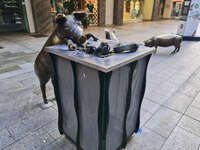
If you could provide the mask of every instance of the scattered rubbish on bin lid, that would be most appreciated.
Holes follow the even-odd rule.
[[[142,129],[139,129],[138,132],[139,133],[141,134],[142,133]]]

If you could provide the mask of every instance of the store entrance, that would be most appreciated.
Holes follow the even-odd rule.
[[[172,14],[172,18],[179,18],[182,14],[181,15],[182,11],[183,0],[173,0],[173,8],[171,16]]]
[[[143,5],[144,1],[142,0],[124,0],[124,6],[123,21],[124,22],[126,23],[127,22],[142,21],[143,9]]]
[[[94,25],[98,25],[99,19],[99,17],[98,0],[51,0],[52,11],[51,11],[54,16],[59,13],[71,14],[76,13],[87,13],[89,19],[81,23],[84,23],[82,24]]]
[[[23,8],[24,6],[22,4],[22,0],[1,0],[0,3],[0,32],[4,32],[19,31],[25,31],[26,29],[25,21],[24,18],[25,8]]]

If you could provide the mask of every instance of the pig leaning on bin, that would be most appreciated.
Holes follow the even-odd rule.
[[[144,41],[145,46],[151,47],[155,47],[157,52],[157,48],[158,46],[163,47],[174,46],[175,48],[175,50],[170,54],[173,54],[179,52],[181,43],[182,41],[182,36],[174,34],[163,34],[165,35],[161,35],[154,37],[151,38],[151,39]]]
[[[44,45],[42,49],[36,58],[34,66],[35,72],[39,79],[40,83],[40,87],[42,92],[43,100],[45,104],[49,104],[48,103],[46,95],[46,83],[51,79],[53,70],[50,56],[49,55],[45,50],[46,47],[49,46],[60,44],[67,44],[69,48],[69,49],[74,50],[75,48],[75,44],[79,45],[83,44],[90,35],[83,35],[83,29],[80,22],[75,19],[74,16],[70,15],[66,16],[62,14],[58,14],[56,18],[56,26],[54,30],[51,34],[48,39]]]
[[[52,79],[53,70],[50,56],[49,55],[45,50],[46,47],[49,46],[60,44],[66,44],[69,48],[70,50],[74,50],[76,49],[76,45],[78,46],[82,46],[86,41],[86,40],[91,38],[95,41],[100,40],[90,33],[85,35],[83,33],[83,28],[81,24],[74,16],[70,15],[67,16],[60,14],[56,16],[56,26],[54,30],[44,45],[42,49],[36,58],[34,66],[35,72],[39,79],[40,83],[40,87],[42,92],[43,100],[45,104],[49,104],[48,103],[46,95],[46,83],[51,79]]]

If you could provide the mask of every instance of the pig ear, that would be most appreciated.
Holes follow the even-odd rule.
[[[66,16],[63,14],[58,14],[56,17],[56,23],[58,24],[62,24],[66,22]]]

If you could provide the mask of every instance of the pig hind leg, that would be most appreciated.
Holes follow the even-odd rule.
[[[175,54],[177,50],[177,49],[176,45],[175,48],[171,53],[171,54]]]
[[[46,95],[46,82],[45,84],[41,84],[40,87],[42,92],[42,96],[43,98],[44,104],[48,104],[47,98]]]
[[[176,49],[175,53],[179,52],[180,48],[180,45],[181,41],[180,40],[176,40],[176,41],[175,45]]]
[[[180,46],[176,49],[175,53],[179,52],[180,50]]]
[[[178,44],[177,47],[176,53],[180,51],[180,44]]]

